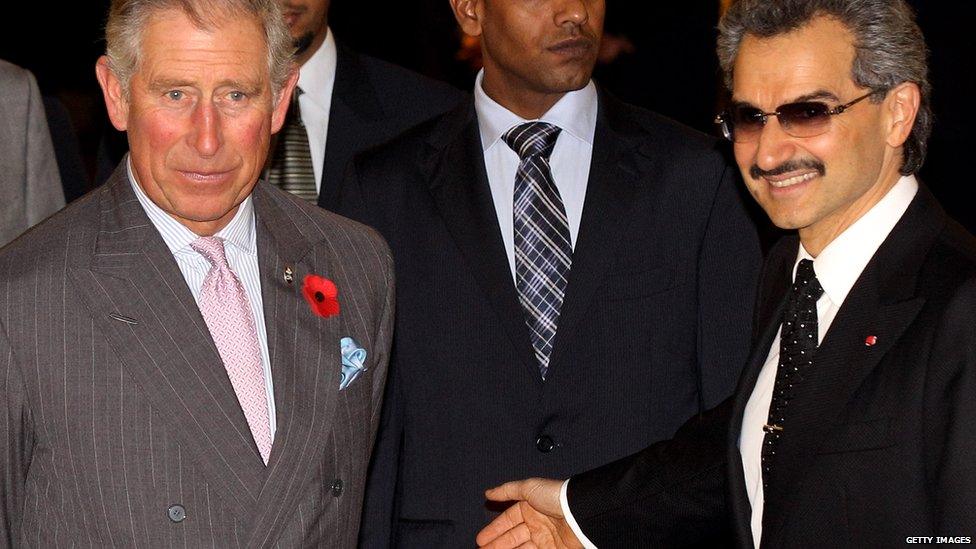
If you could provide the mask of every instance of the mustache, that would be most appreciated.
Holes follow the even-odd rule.
[[[822,178],[825,174],[825,166],[821,161],[813,159],[802,159],[798,160],[789,160],[769,170],[764,170],[753,164],[749,170],[749,174],[753,179],[757,179],[781,175],[789,172],[808,169],[815,170]]]

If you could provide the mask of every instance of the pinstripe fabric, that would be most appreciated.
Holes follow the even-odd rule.
[[[278,417],[277,432],[267,468],[262,464],[215,348],[177,264],[131,192],[122,169],[104,187],[72,205],[0,253],[0,539],[0,546],[35,547],[354,547],[367,460],[375,430],[391,335],[392,277],[388,249],[373,232],[261,183],[253,192],[261,286]],[[344,312],[328,320],[314,316],[294,285],[280,276],[288,266],[297,282],[310,271],[333,279],[339,288]],[[352,336],[371,352],[369,369],[349,388],[339,393],[339,339]],[[175,503],[186,508],[186,520],[171,522],[166,510]],[[340,495],[330,489],[337,478],[344,484]]]
[[[221,237],[228,244],[225,248],[229,264],[244,286],[255,321],[266,383],[268,411],[272,440],[276,430],[276,412],[265,322],[260,321],[264,315],[256,242],[256,234],[253,201],[249,196],[240,205],[238,211],[228,224],[214,235]],[[211,264],[199,253],[192,248],[191,244],[198,236],[173,218],[151,201],[135,181],[127,155],[124,161],[130,184],[135,195],[150,221],[173,255],[195,301],[199,306],[201,289]]]

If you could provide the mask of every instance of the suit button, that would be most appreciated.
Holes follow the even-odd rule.
[[[335,479],[331,486],[331,490],[332,496],[337,498],[341,496],[344,488],[343,481],[340,479]]]
[[[186,519],[186,512],[183,506],[178,504],[174,504],[169,507],[167,511],[168,516],[171,521],[175,523],[179,523]]]
[[[555,447],[555,443],[551,437],[547,435],[541,435],[536,442],[536,446],[538,450],[543,453],[548,453],[552,451]]]

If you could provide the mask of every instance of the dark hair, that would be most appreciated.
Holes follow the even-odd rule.
[[[929,99],[931,88],[928,78],[928,50],[911,8],[902,0],[736,0],[720,21],[717,51],[727,87],[731,90],[733,65],[741,42],[746,34],[766,38],[797,30],[818,17],[830,17],[845,25],[854,36],[855,57],[852,68],[852,79],[858,86],[880,92],[886,92],[905,82],[915,83],[921,91],[921,101],[913,128],[904,145],[903,160],[900,172],[904,175],[915,173],[923,163],[933,120]],[[872,101],[879,102],[884,98],[879,93]]]

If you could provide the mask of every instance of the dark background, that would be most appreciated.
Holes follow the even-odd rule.
[[[597,67],[596,80],[622,99],[655,110],[708,133],[715,133],[711,120],[724,97],[714,52],[715,27],[720,9],[718,0],[687,0],[676,2],[655,2],[648,0],[607,0],[607,34],[628,41],[633,50]],[[77,136],[78,149],[74,158],[85,177],[91,177],[99,138],[106,127],[104,108],[94,75],[94,62],[103,51],[102,28],[108,0],[82,0],[67,3],[21,2],[4,10],[4,23],[0,25],[0,57],[29,69],[36,75],[43,93],[59,100],[64,109],[65,123]],[[976,76],[971,68],[976,47],[976,38],[954,3],[911,0],[931,49],[931,78],[935,90],[932,99],[937,120],[928,159],[920,175],[954,217],[976,233],[976,210],[967,192],[968,178],[960,177],[966,168],[954,164],[973,153],[974,138],[970,132],[976,122]],[[330,23],[338,39],[358,50],[389,60],[468,90],[473,84],[474,68],[459,56],[461,38],[446,0],[376,0],[368,1],[333,0]]]

